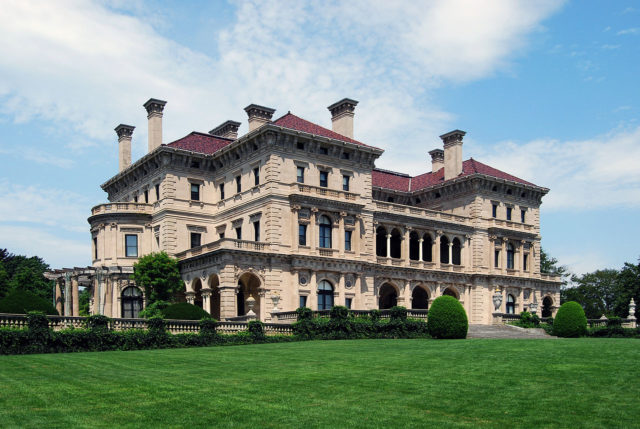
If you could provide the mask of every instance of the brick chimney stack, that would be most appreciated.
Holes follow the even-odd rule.
[[[448,180],[459,176],[462,172],[462,141],[466,132],[459,130],[455,130],[440,136],[444,144],[444,180]]]
[[[143,105],[148,113],[148,152],[151,152],[162,144],[162,123],[163,111],[166,104],[166,101],[151,98]]]
[[[345,98],[329,106],[328,109],[332,115],[332,130],[337,133],[350,138],[353,138],[354,134],[354,113],[355,107],[358,103],[358,101],[346,98]]]
[[[275,109],[254,104],[251,104],[244,109],[248,116],[249,133],[254,130],[271,121],[271,119],[275,111]]]
[[[432,162],[432,173],[435,173],[444,167],[444,150],[440,149],[435,149],[429,152]]]
[[[120,124],[114,129],[118,135],[119,151],[119,172],[121,172],[131,165],[131,148],[132,134],[135,127],[130,125]]]
[[[235,140],[238,136],[238,129],[241,124],[242,123],[234,121],[228,120],[221,124],[210,131],[209,130],[209,134],[218,137],[227,138]]]

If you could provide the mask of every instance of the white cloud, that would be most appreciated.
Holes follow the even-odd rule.
[[[633,35],[640,34],[640,27],[636,27],[634,28],[630,28],[618,31],[617,34],[618,35]]]
[[[28,161],[32,161],[38,164],[51,165],[58,167],[67,169],[74,165],[74,160],[67,157],[58,157],[54,155],[28,147],[25,148],[15,149],[4,148],[0,146],[0,154],[18,157]]]
[[[539,185],[551,188],[550,192],[544,199],[544,208],[551,210],[571,209],[576,210],[619,206],[636,207],[640,206],[640,170],[637,163],[640,158],[640,127],[630,130],[619,130],[593,139],[577,141],[538,140],[520,144],[513,142],[501,142],[487,149],[475,148],[480,153],[479,160]]]

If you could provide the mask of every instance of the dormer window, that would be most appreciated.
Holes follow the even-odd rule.
[[[328,148],[326,147],[320,147],[318,152],[320,153],[318,154],[324,155],[328,155]]]

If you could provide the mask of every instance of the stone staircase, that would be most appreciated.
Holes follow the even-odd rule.
[[[467,338],[486,338],[509,339],[556,339],[557,337],[549,335],[542,329],[527,329],[509,325],[470,325],[469,328]]]

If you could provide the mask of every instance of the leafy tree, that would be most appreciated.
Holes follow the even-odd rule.
[[[626,263],[620,272],[618,276],[615,294],[614,310],[616,315],[623,318],[627,317],[629,313],[629,304],[632,297],[637,305],[635,314],[636,318],[640,317],[640,308],[638,307],[640,304],[640,257],[637,264]]]
[[[84,288],[79,291],[78,299],[79,303],[79,316],[89,316],[90,304],[90,300],[91,296],[89,288]]]
[[[608,318],[614,315],[614,306],[616,299],[616,291],[619,272],[613,269],[604,269],[578,276],[574,275],[570,279],[575,286],[566,288],[561,291],[561,302],[577,301],[583,308],[587,318],[593,319],[601,317],[604,313]]]
[[[15,255],[4,249],[0,249],[0,297],[4,296],[13,290],[27,290],[46,300],[52,300],[53,282],[44,277],[44,273],[49,270],[49,266],[38,256],[28,257],[21,255]]]
[[[143,288],[150,304],[158,300],[171,301],[174,296],[177,292],[181,291],[184,286],[180,276],[177,259],[169,257],[164,251],[159,253],[151,253],[141,258],[134,265],[134,272],[133,277],[137,286]]]

